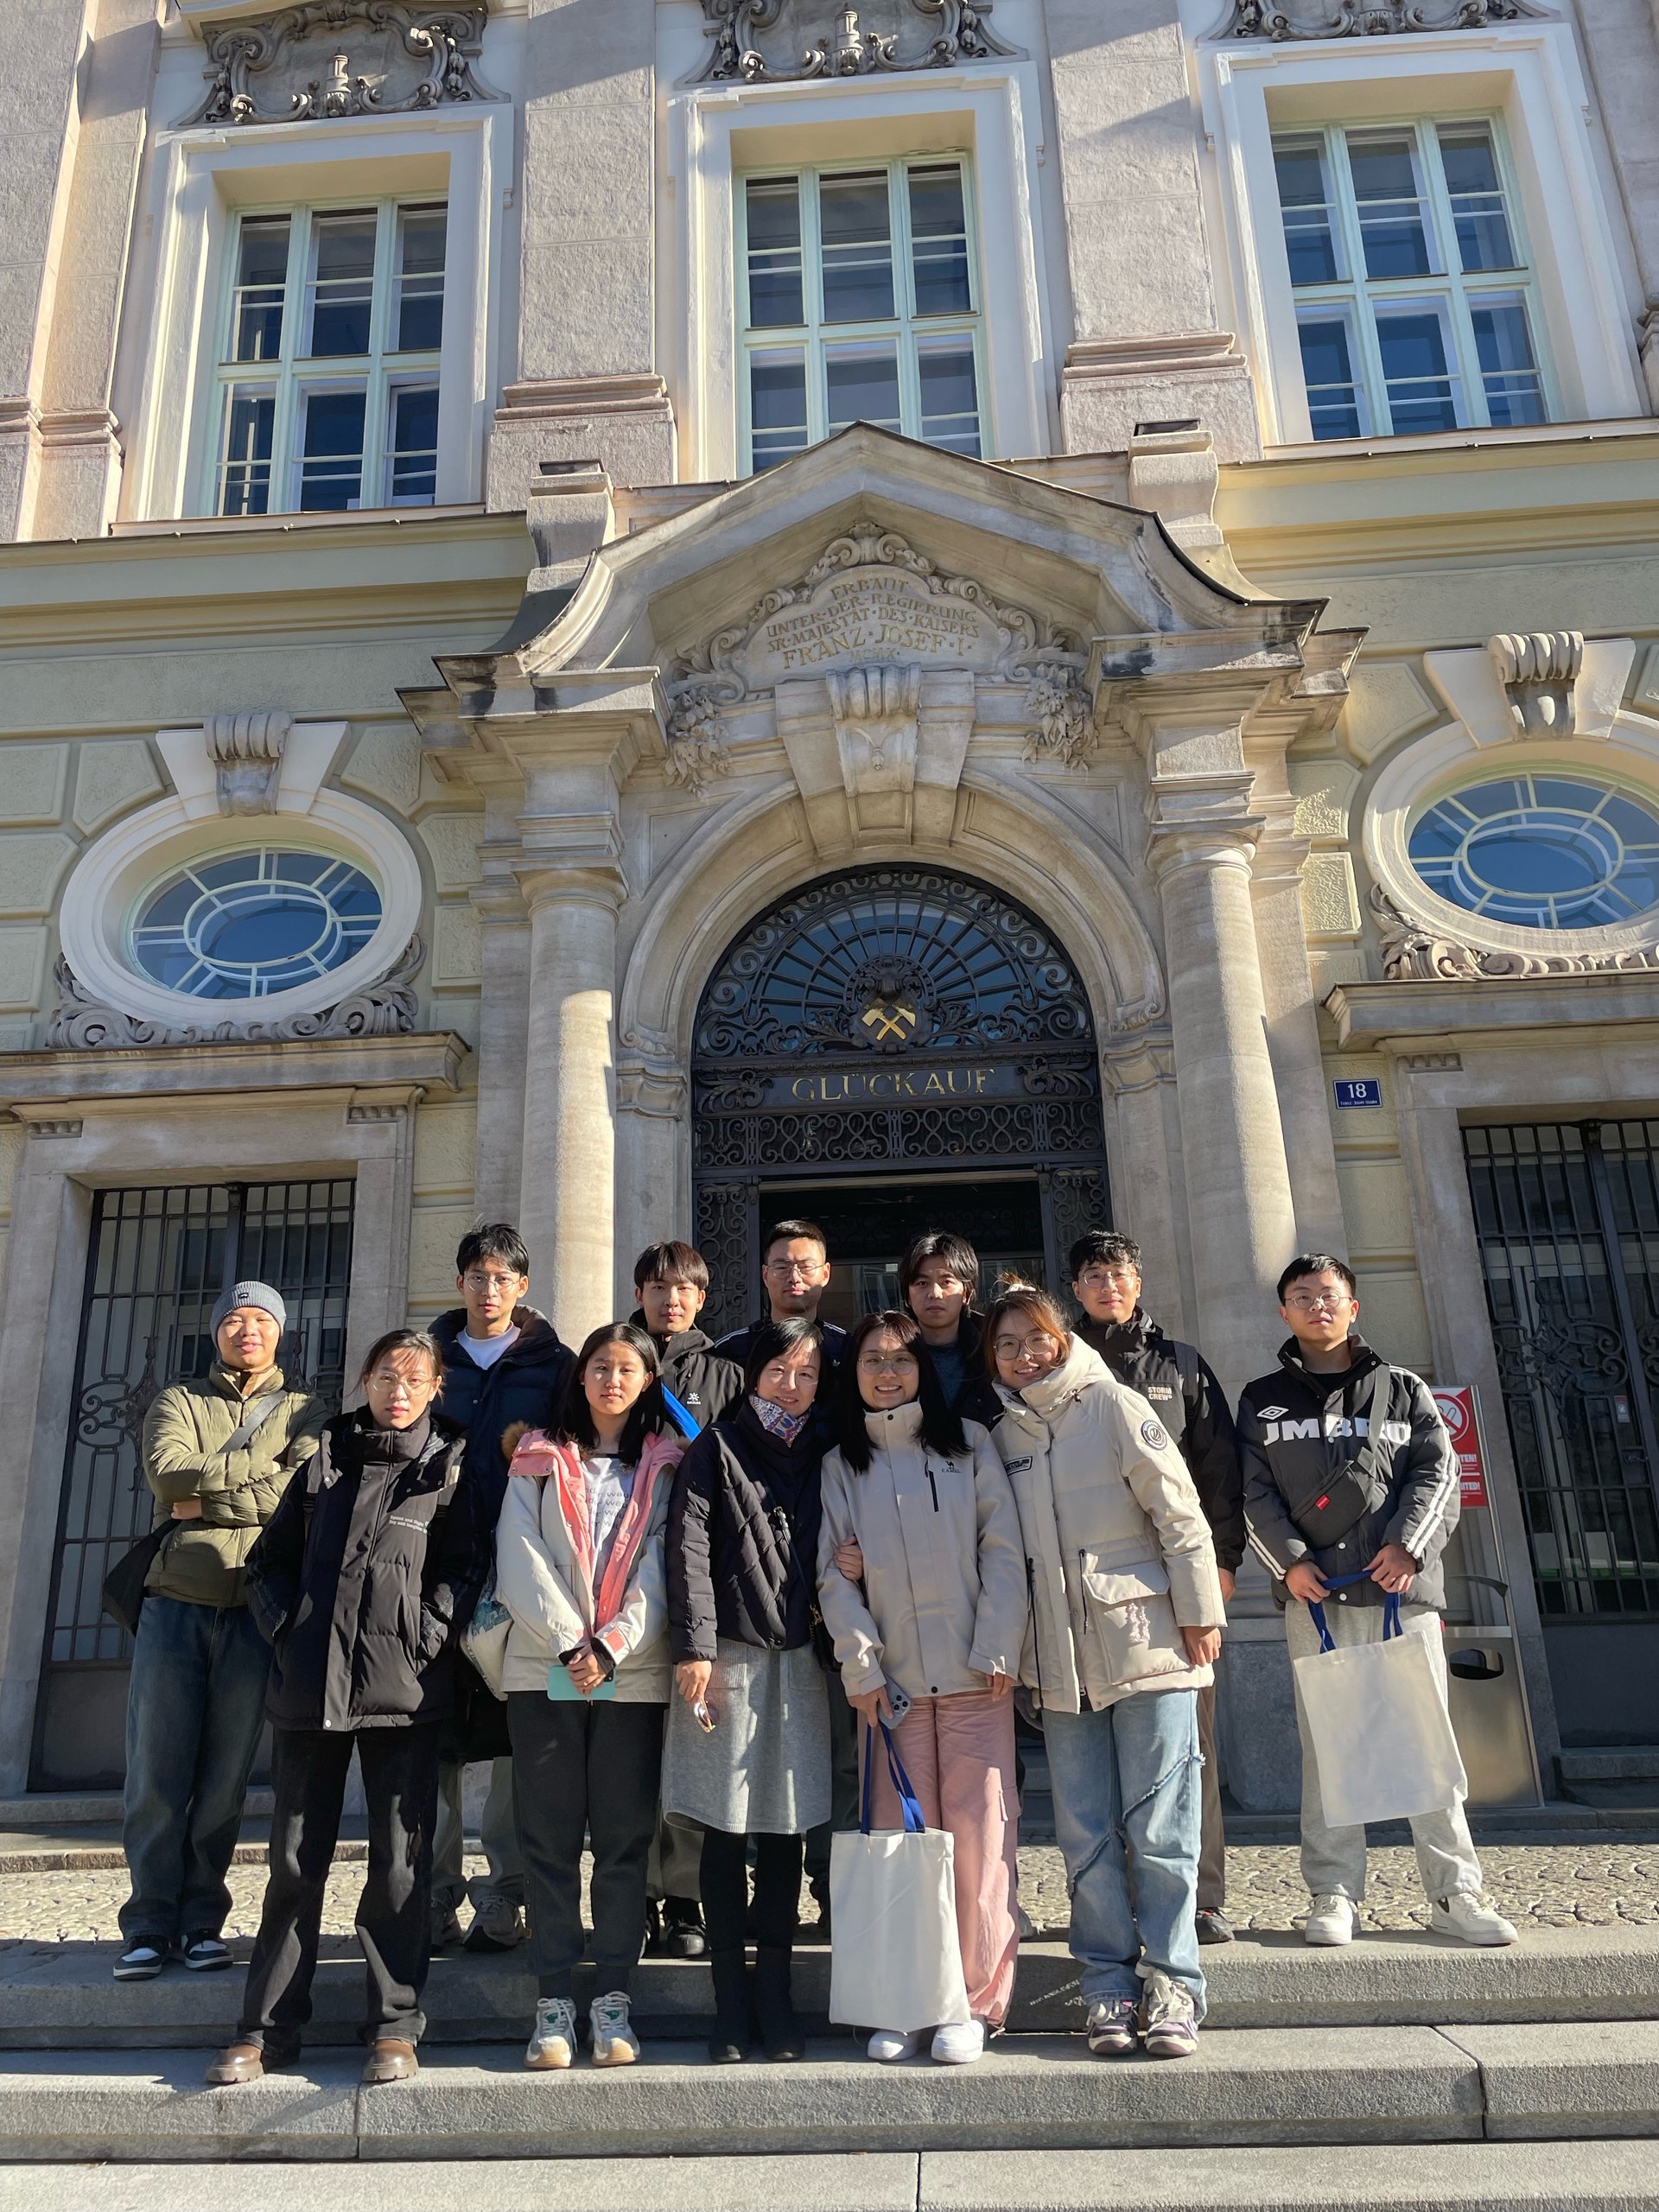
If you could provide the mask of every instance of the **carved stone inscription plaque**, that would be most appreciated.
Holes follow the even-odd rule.
[[[967,602],[931,597],[925,588],[900,572],[858,573],[823,583],[804,605],[791,607],[760,625],[744,658],[751,689],[842,662],[887,658],[958,664],[994,660],[1001,640],[990,620]]]

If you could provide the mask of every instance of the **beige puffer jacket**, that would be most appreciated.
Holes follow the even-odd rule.
[[[1148,1402],[1115,1379],[1097,1354],[1074,1337],[1063,1364],[1007,1401],[993,1435],[1014,1491],[1025,1544],[1033,1612],[1020,1679],[1043,1706],[1067,1713],[1101,1708],[1132,1694],[1206,1687],[1213,1669],[1189,1664],[1179,1629],[1223,1624],[1224,1610],[1208,1524],[1186,1465]]]
[[[820,1604],[849,1696],[894,1684],[912,1698],[983,1691],[988,1674],[1016,1675],[1027,1617],[1023,1554],[1014,1494],[988,1433],[976,1422],[964,1422],[968,1453],[945,1456],[928,1449],[920,1434],[921,1407],[912,1404],[867,1416],[873,1461],[862,1475],[849,1468],[838,1450],[824,1459],[822,1477],[823,1514],[818,1556]],[[865,1568],[863,1588],[846,1579],[834,1565],[835,1549],[850,1536],[861,1544]]]

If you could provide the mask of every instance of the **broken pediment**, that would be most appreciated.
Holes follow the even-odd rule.
[[[995,0],[864,0],[861,5],[831,7],[823,0],[702,0],[711,53],[696,81],[795,81],[952,67],[959,61],[1020,54],[1022,50],[1004,41],[988,25]]]

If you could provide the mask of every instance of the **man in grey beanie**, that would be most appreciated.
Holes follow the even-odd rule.
[[[221,1931],[232,1902],[226,1878],[238,1837],[250,1769],[260,1732],[270,1653],[243,1602],[243,1565],[291,1477],[315,1451],[327,1409],[303,1389],[289,1389],[276,1359],[288,1318],[281,1294],[261,1281],[239,1281],[221,1294],[210,1317],[216,1359],[207,1378],[177,1382],[161,1391],[145,1417],[142,1465],[156,1501],[156,1525],[170,1529],[147,1575],[128,1693],[124,1838],[131,1891],[119,1916],[124,1948],[114,1970],[118,1980],[153,1978],[175,1950],[189,1969],[212,1970],[232,1963]]]

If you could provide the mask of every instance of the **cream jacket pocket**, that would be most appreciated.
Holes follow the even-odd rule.
[[[1079,1555],[1079,1575],[1085,1611],[1085,1633],[1099,1637],[1112,1681],[1128,1684],[1166,1673],[1186,1670],[1189,1663],[1169,1595],[1170,1576],[1160,1560],[1151,1560],[1124,1567],[1102,1567],[1095,1553],[1084,1550]]]

